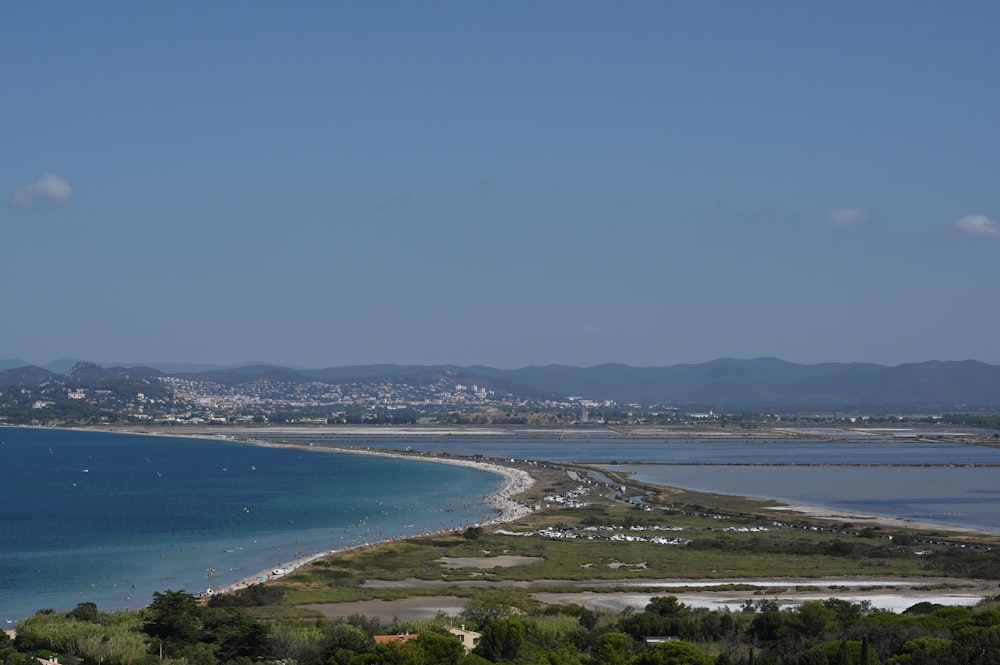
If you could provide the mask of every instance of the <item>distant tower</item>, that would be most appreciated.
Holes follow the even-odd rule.
[[[582,409],[581,418],[581,422],[583,423],[587,423],[588,421],[588,411],[586,406],[583,406]]]

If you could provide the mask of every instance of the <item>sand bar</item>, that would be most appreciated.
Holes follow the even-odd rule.
[[[316,445],[300,442],[268,441],[252,438],[249,432],[209,430],[179,432],[167,431],[136,431],[130,428],[122,428],[126,433],[159,436],[187,436],[197,438],[222,438],[260,446],[306,448],[312,450],[350,454],[359,454],[420,460],[481,468],[503,476],[506,480],[502,488],[486,498],[487,503],[497,508],[499,515],[488,523],[496,524],[513,521],[533,511],[513,498],[536,482],[527,471],[485,461],[427,455],[352,446]],[[792,522],[796,514],[806,518],[853,523],[857,525],[879,525],[907,529],[993,537],[998,534],[977,529],[916,520],[857,513],[813,505],[784,504],[765,509],[775,511],[774,518]],[[906,584],[881,583],[893,588],[892,597],[870,598],[875,606],[892,608],[903,601],[896,598],[932,601],[947,604],[967,604],[991,594],[982,585],[974,584],[959,592],[920,590],[921,584],[909,579]],[[355,548],[346,548],[325,551],[283,563],[214,590],[215,593],[230,591],[283,576],[312,561]],[[839,581],[858,595],[866,585],[858,577]],[[768,586],[768,581],[750,578],[739,582],[750,584]],[[279,436],[286,428],[268,428],[266,434]],[[448,431],[448,435],[474,435],[470,430]],[[684,580],[684,586],[699,587],[699,580]],[[827,591],[822,597],[843,596],[843,590],[836,592]],[[302,433],[302,428],[287,428],[289,433]],[[391,427],[396,436],[410,434]],[[646,586],[656,585],[656,581],[644,580]],[[599,595],[614,604],[610,595]],[[795,594],[788,594],[783,597],[791,601]],[[995,590],[995,581],[986,586]],[[809,598],[806,593],[798,602]],[[265,434],[259,429],[253,434]],[[705,583],[718,583],[716,579]],[[565,596],[567,602],[574,602]]]

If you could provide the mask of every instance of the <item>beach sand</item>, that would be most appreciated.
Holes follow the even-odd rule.
[[[500,512],[489,524],[500,524],[516,520],[531,513],[532,509],[516,500],[516,496],[534,485],[535,479],[527,471],[500,464],[474,460],[411,454],[395,451],[347,446],[313,446],[308,444],[259,440],[230,431],[224,435],[214,430],[179,434],[199,438],[223,438],[267,447],[292,447],[336,453],[359,454],[420,460],[480,468],[501,475],[505,480],[501,489],[487,497],[486,501]],[[972,528],[844,511],[820,506],[791,504],[784,504],[766,509],[774,512],[775,520],[794,521],[796,514],[805,518],[851,523],[856,526],[870,525],[940,533],[946,532],[961,536],[977,535],[994,538],[997,534]],[[883,580],[884,588],[892,590],[891,602],[885,595],[872,594],[870,598],[877,607],[905,607],[908,599],[918,602],[922,600],[944,604],[969,604],[990,594],[997,587],[994,582],[949,579],[948,582],[964,587],[960,590],[928,590],[913,580]],[[432,617],[439,611],[448,611],[462,605],[462,599],[448,598],[437,604],[431,598],[390,601],[372,601],[369,605],[345,604],[321,609],[326,616],[339,616],[344,611],[388,618],[392,616]],[[216,589],[212,593],[223,593],[279,578],[310,562],[354,548],[330,550],[280,564]],[[866,578],[848,577],[835,582],[843,589],[820,591],[816,597],[840,596],[850,589],[857,595],[862,593]],[[601,607],[602,599],[613,604],[638,602],[639,597],[612,600],[613,594],[599,593],[591,602],[596,610]],[[694,587],[704,583],[717,583],[717,580],[685,580],[683,586]],[[813,594],[785,594],[787,601],[796,597],[799,603]],[[767,585],[767,580],[746,579],[739,582]],[[177,432],[148,432],[155,436],[178,436]],[[569,594],[557,594],[569,602],[574,602]],[[280,429],[268,433],[280,435]]]
[[[482,524],[500,524],[516,520],[532,512],[531,508],[517,501],[515,497],[528,489],[535,483],[535,479],[526,471],[498,464],[462,459],[407,455],[403,453],[348,447],[322,446],[305,446],[301,444],[239,439],[244,442],[267,447],[293,447],[333,453],[358,454],[406,459],[417,459],[438,463],[477,468],[497,474],[505,478],[502,487],[485,498],[485,502],[498,510],[500,514]],[[202,595],[211,595],[235,591],[256,584],[280,578],[313,561],[336,554],[368,546],[369,543],[346,548],[328,550],[284,562],[222,586],[204,591]],[[459,528],[434,533],[445,533],[462,530]]]

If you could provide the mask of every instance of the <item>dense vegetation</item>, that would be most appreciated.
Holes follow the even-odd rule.
[[[88,602],[65,614],[46,610],[19,622],[15,641],[0,637],[0,660],[6,665],[31,665],[33,657],[57,658],[66,665],[252,665],[479,665],[497,663],[533,665],[787,664],[802,665],[881,665],[994,664],[1000,661],[1000,610],[994,600],[975,608],[948,607],[923,602],[899,614],[841,600],[807,601],[795,609],[781,609],[772,599],[746,603],[739,611],[714,611],[688,607],[673,597],[655,597],[643,610],[616,615],[600,613],[575,605],[538,605],[507,589],[479,590],[460,617],[383,625],[376,619],[356,615],[343,621],[259,618],[262,603],[280,601],[280,587],[253,588],[204,604],[180,590],[158,593],[149,608],[135,612],[104,613]],[[481,641],[470,654],[445,627],[451,619],[481,633]],[[374,643],[374,634],[418,634],[411,642]]]

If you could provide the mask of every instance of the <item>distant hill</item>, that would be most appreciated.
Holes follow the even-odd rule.
[[[80,361],[75,359],[62,358],[40,366],[41,368],[57,374],[61,374],[67,371]],[[0,371],[30,366],[30,363],[18,358],[13,359],[0,359]]]
[[[831,363],[805,365],[769,358],[743,360],[726,358],[703,363],[655,367],[634,367],[615,363],[585,368],[561,365],[534,366],[512,370],[475,366],[414,366],[382,364],[280,372],[277,367],[247,368],[186,375],[237,384],[253,377],[279,377],[285,381],[307,380],[338,383],[383,381],[421,386],[430,385],[445,376],[456,383],[474,384],[527,397],[561,399],[571,396],[622,403],[662,404],[690,408],[761,409],[792,410],[866,408],[945,410],[1000,407],[1000,367],[974,361],[913,363],[893,367],[862,363]]]
[[[19,358],[14,359],[0,359],[0,371],[11,369],[14,369],[30,365],[28,363]]]
[[[861,409],[956,411],[1000,408],[1000,367],[975,361],[932,361],[893,366],[859,363],[796,364],[772,358],[742,359],[724,358],[704,363],[640,368],[616,363],[583,368],[561,365],[532,366],[513,370],[476,366],[383,364],[312,369],[298,369],[260,364],[173,374],[180,377],[232,386],[264,381],[294,384],[312,382],[335,384],[384,382],[428,387],[443,381],[478,386],[527,398],[562,399],[572,396],[598,401],[611,400],[620,403],[660,404],[688,409],[806,411]],[[48,381],[90,381],[123,378],[143,381],[163,374],[149,367],[105,368],[89,363],[78,363],[61,375],[34,366],[0,369],[0,386],[38,384]]]
[[[132,367],[128,368],[118,367],[104,368],[93,363],[79,362],[63,374],[63,378],[66,382],[89,383],[119,379],[128,379],[136,381],[141,381],[165,375],[161,372],[147,367]]]
[[[59,378],[59,375],[42,368],[28,365],[16,368],[7,369],[0,371],[0,387],[7,386],[17,386],[26,385],[37,386],[54,379]]]
[[[263,380],[275,381],[285,383],[302,383],[312,380],[307,374],[283,367],[267,365],[248,365],[229,368],[196,372],[179,373],[175,376],[196,380],[208,381],[231,386]]]
[[[58,374],[62,374],[68,371],[76,365],[81,362],[79,359],[69,358],[61,358],[54,361],[42,365],[43,368]]]

